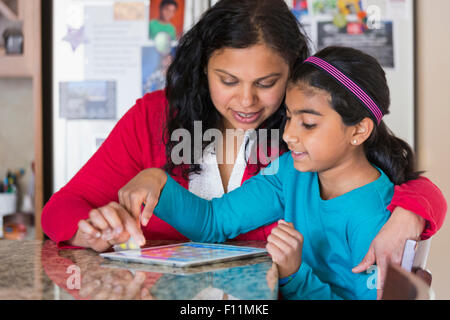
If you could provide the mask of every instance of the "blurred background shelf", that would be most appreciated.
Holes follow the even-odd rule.
[[[11,23],[20,24],[24,40],[23,55],[6,55],[4,48],[0,49],[0,77],[32,77],[36,75],[41,60],[36,59],[40,53],[41,49],[40,42],[41,35],[40,28],[40,0],[0,0],[0,16]]]
[[[41,0],[0,0],[0,27],[13,25],[20,29],[23,36],[23,53],[8,55],[4,47],[0,46],[0,78],[14,79],[19,78],[24,78],[31,79],[32,103],[29,107],[29,112],[33,113],[33,129],[34,151],[35,184],[34,215],[36,229],[35,234],[35,239],[43,239],[43,235],[40,226],[40,219],[43,206],[43,138],[42,111],[43,106],[42,91],[42,65]],[[1,36],[3,41],[3,31],[1,31],[0,38]]]

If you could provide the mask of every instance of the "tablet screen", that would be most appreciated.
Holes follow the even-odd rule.
[[[176,266],[189,266],[212,263],[238,259],[243,258],[263,255],[267,253],[265,249],[249,247],[218,244],[211,244],[203,243],[190,242],[186,243],[146,248],[138,250],[129,250],[112,253],[101,254],[102,257],[118,260],[134,262],[162,264]]]

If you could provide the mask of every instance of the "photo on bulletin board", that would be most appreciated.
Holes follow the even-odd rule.
[[[167,71],[174,58],[176,48],[171,46],[169,36],[165,33],[161,33],[157,35],[156,46],[142,47],[142,95],[151,92],[165,88]]]
[[[115,2],[114,5],[114,21],[134,21],[145,20],[145,2]]]
[[[173,41],[180,38],[183,31],[184,20],[185,0],[150,0],[149,29],[149,39],[154,40],[159,32],[163,32],[168,33]]]
[[[396,48],[394,36],[394,24],[398,23],[386,15],[387,9],[387,1],[381,0],[292,0],[292,11],[302,25],[305,32],[310,40],[310,47],[317,51],[329,46],[346,46],[361,50],[375,57],[383,67],[394,69],[395,65]]]
[[[116,81],[79,81],[77,82],[61,82],[59,87],[60,95],[60,118],[63,118],[71,120],[86,119],[116,119]]]
[[[348,46],[363,51],[376,58],[383,67],[394,68],[394,54],[393,31],[393,25],[392,21],[380,22],[380,28],[374,29],[367,29],[360,21],[349,22],[343,27],[336,26],[335,22],[331,21],[318,22],[318,39],[317,46],[319,50],[329,46]]]
[[[312,3],[312,11],[314,15],[332,15],[336,12],[337,6],[337,1],[340,1],[338,0],[313,0]]]

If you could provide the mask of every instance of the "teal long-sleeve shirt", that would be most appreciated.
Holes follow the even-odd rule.
[[[329,200],[323,200],[320,195],[319,179],[317,173],[296,171],[290,152],[286,153],[257,175],[246,181],[240,188],[209,201],[198,197],[183,188],[169,176],[154,212],[158,216],[191,240],[205,242],[222,242],[259,227],[283,219],[294,224],[295,229],[303,235],[302,263],[295,277],[287,284],[279,288],[285,299],[376,299],[376,269],[358,274],[351,271],[365,256],[373,239],[391,215],[387,208],[393,196],[394,186],[385,173],[380,170],[380,177],[371,183]]]

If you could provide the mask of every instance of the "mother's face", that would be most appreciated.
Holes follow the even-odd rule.
[[[207,71],[210,95],[213,103],[216,108],[223,117],[223,122],[225,129],[239,129],[248,130],[257,128],[279,108],[285,94],[287,81],[289,73],[289,67],[285,60],[275,51],[264,45],[260,44],[243,49],[227,48],[215,51],[208,62]]]

